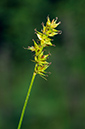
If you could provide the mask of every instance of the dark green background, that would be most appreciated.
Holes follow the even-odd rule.
[[[85,129],[85,0],[76,0],[78,1],[72,0],[1,0],[0,3],[0,129],[17,129],[18,122],[24,101],[31,79],[34,67],[34,63],[30,61],[33,57],[33,53],[22,48],[27,47],[33,44],[32,39],[38,39],[34,33],[35,28],[40,31],[42,27],[41,24],[42,22],[46,23],[46,18],[49,14],[51,20],[57,16],[61,22],[61,25],[57,26],[59,30],[62,30],[62,34],[54,37],[53,43],[57,47],[49,47],[48,50],[52,53],[49,59],[52,63],[48,70],[53,74],[49,75],[47,82],[38,75],[36,77],[32,90],[29,102],[26,110],[25,115],[22,126],[22,129]]]

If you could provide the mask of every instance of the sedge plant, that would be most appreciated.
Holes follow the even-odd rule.
[[[20,129],[22,124],[23,119],[25,112],[26,108],[29,98],[33,83],[36,75],[38,74],[47,81],[46,76],[48,76],[47,74],[51,72],[46,72],[46,70],[50,65],[52,63],[47,61],[47,60],[51,54],[50,53],[46,54],[43,54],[46,52],[44,52],[46,47],[51,46],[56,46],[52,44],[52,40],[54,40],[51,38],[58,34],[61,34],[61,31],[56,29],[55,28],[62,22],[59,22],[57,23],[58,18],[56,16],[56,19],[53,19],[51,22],[49,17],[48,15],[46,24],[45,26],[43,22],[42,24],[42,28],[43,27],[41,31],[42,32],[40,32],[35,29],[35,34],[36,34],[38,39],[37,42],[33,39],[34,45],[30,47],[31,46],[27,46],[29,47],[24,49],[30,50],[36,54],[34,54],[34,58],[33,62],[35,62],[35,66],[34,69],[33,74],[30,85],[28,89],[27,95],[23,106],[19,122],[18,127],[17,129]]]

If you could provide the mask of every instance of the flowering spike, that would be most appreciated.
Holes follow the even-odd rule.
[[[34,71],[35,73],[40,75],[40,76],[46,80],[45,76],[48,76],[44,73],[47,73],[45,70],[48,68],[51,63],[50,61],[50,63],[46,61],[49,57],[49,55],[52,55],[49,53],[45,55],[44,53],[45,49],[44,48],[48,46],[56,46],[50,42],[54,40],[49,37],[52,37],[56,35],[61,33],[61,31],[59,30],[54,29],[62,22],[60,22],[56,23],[58,19],[57,17],[51,21],[50,20],[49,15],[47,18],[46,27],[42,21],[42,25],[43,29],[41,29],[41,32],[37,31],[37,29],[34,29],[35,31],[36,36],[37,34],[38,40],[36,43],[34,39],[33,38],[34,46],[29,47],[29,45],[27,49],[35,52],[34,59],[33,63],[34,62],[36,63]]]

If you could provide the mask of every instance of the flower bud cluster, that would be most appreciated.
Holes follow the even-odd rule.
[[[50,53],[49,53],[45,55],[44,52],[44,48],[48,46],[54,46],[51,41],[53,40],[50,38],[56,35],[61,33],[61,31],[59,30],[54,29],[62,22],[60,22],[56,23],[58,18],[52,20],[52,22],[51,22],[49,17],[47,17],[46,27],[45,25],[44,27],[44,23],[42,23],[43,29],[40,31],[42,32],[40,32],[35,29],[35,32],[38,38],[38,43],[33,39],[34,44],[35,45],[30,47],[29,45],[27,49],[33,51],[31,52],[35,52],[34,61],[36,63],[34,71],[35,73],[40,75],[42,77],[46,79],[44,76],[47,76],[44,74],[48,72],[44,71],[48,68],[51,63],[47,62],[47,60],[50,54],[51,55]]]

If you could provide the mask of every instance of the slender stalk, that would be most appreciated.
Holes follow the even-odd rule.
[[[17,129],[20,129],[21,127],[21,126],[25,112],[27,104],[30,94],[32,87],[36,74],[34,71],[32,78],[29,88],[27,94],[23,107],[20,118],[19,122],[18,127]]]

